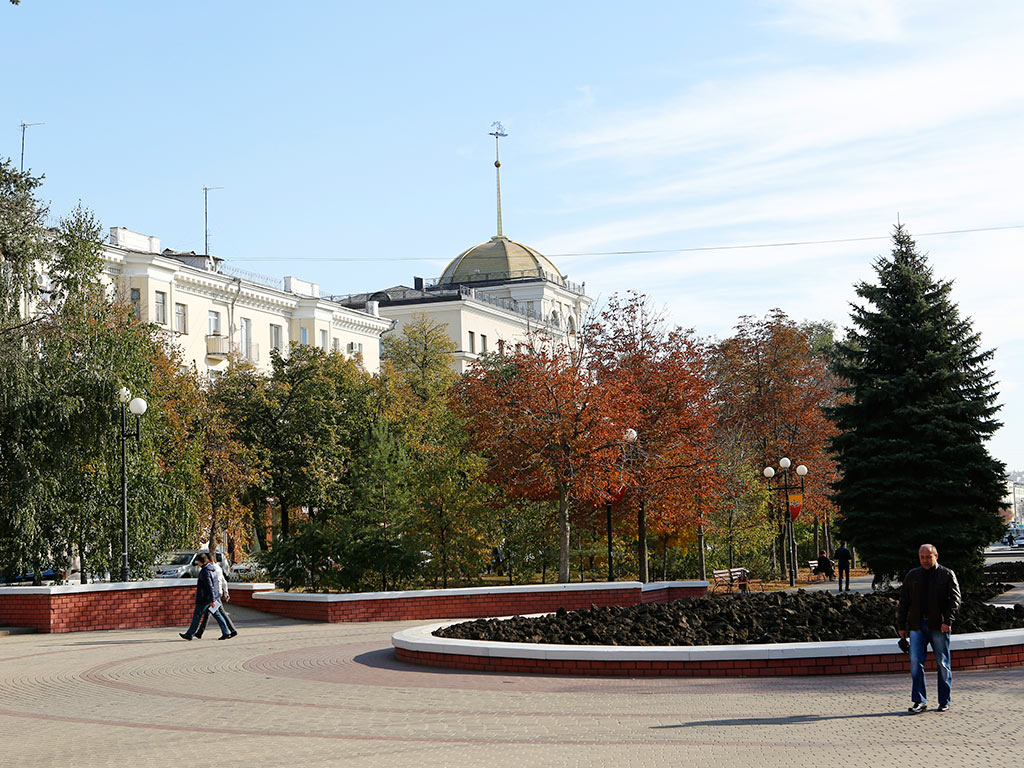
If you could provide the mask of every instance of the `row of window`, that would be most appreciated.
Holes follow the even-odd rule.
[[[252,321],[248,318],[240,318],[240,350],[245,357],[252,357]],[[167,293],[155,290],[154,312],[153,323],[167,325]],[[175,303],[174,330],[180,334],[188,334],[188,309],[185,304]],[[278,324],[270,324],[270,342],[273,349],[282,349],[284,340],[283,326]],[[208,335],[221,335],[221,313],[211,309],[208,313]],[[141,293],[139,288],[131,288],[130,297],[136,319],[141,319]],[[320,329],[319,334],[319,347],[325,351],[329,350],[329,337],[327,329]],[[363,344],[353,342],[348,345],[345,352],[362,354]],[[309,344],[307,328],[300,328],[300,343]],[[337,338],[333,338],[333,351],[341,352],[341,341]],[[486,337],[482,336],[483,346],[486,352]]]

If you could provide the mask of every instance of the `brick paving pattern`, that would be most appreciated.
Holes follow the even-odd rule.
[[[1024,752],[1024,669],[961,672],[955,676],[952,712],[902,715],[910,700],[907,674],[818,678],[686,680],[596,678],[467,673],[410,666],[394,659],[389,635],[418,622],[307,624],[235,609],[241,635],[223,643],[212,638],[186,643],[170,628],[0,637],[0,766],[155,766],[207,764],[226,766],[474,766],[528,768],[535,766],[674,766],[705,763],[717,768],[810,765],[899,765],[937,754],[948,768],[1013,765]]]

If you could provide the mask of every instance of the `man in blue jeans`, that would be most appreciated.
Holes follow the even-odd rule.
[[[190,641],[196,633],[203,615],[213,605],[215,601],[219,603],[219,591],[217,574],[208,554],[200,552],[196,559],[202,567],[198,576],[193,617],[188,630],[184,633],[178,633],[184,639]],[[221,629],[222,633],[221,639],[228,639],[232,636],[219,610],[214,613],[214,617]]]
[[[919,550],[920,567],[912,569],[903,580],[897,611],[897,625],[900,637],[905,638],[909,635],[912,688],[912,705],[907,712],[917,714],[928,710],[924,668],[929,642],[936,660],[938,683],[938,712],[949,710],[952,678],[949,643],[952,623],[961,603],[960,589],[955,572],[938,564],[938,553],[933,544],[923,544]]]

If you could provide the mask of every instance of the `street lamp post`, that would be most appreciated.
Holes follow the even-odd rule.
[[[141,432],[141,417],[146,411],[149,404],[141,397],[132,398],[129,390],[122,387],[119,392],[120,409],[121,465],[122,509],[122,558],[121,581],[126,583],[129,579],[128,535],[127,471],[126,462],[126,445],[128,439],[134,437],[138,443]],[[129,432],[127,426],[127,415],[129,411],[135,416],[135,427],[134,431]]]
[[[797,569],[796,558],[796,551],[793,507],[799,515],[799,504],[794,504],[790,491],[796,491],[796,485],[791,486],[789,480],[791,462],[789,458],[783,457],[779,462],[782,478],[781,484],[776,479],[773,490],[783,492],[786,526],[789,567],[788,571],[790,587],[795,586]],[[804,488],[804,478],[809,470],[803,465],[798,465],[795,470],[799,479],[800,503],[801,505]],[[770,485],[777,472],[770,466],[764,468],[763,473]]]
[[[641,488],[638,507],[637,521],[638,525],[638,545],[637,549],[638,559],[639,580],[643,583],[647,583],[649,578],[646,527],[645,495],[643,487]],[[639,456],[640,446],[640,440],[638,432],[631,428],[625,431],[624,440],[626,447],[626,452],[632,466]]]

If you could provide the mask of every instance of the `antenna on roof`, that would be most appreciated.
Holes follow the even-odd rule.
[[[500,175],[499,138],[507,136],[501,123],[495,121],[491,126],[493,130],[488,134],[495,137],[495,141],[496,159],[494,163],[496,170],[497,198],[497,236],[502,237],[501,193],[500,186]]]
[[[23,172],[24,170],[25,138],[27,128],[35,126],[46,125],[42,122],[31,123],[21,122],[21,131],[22,135],[21,140],[21,156],[20,171]]]
[[[204,255],[209,257],[209,239],[208,216],[208,191],[215,190],[224,189],[224,187],[209,187],[204,185],[202,189],[204,193]]]

